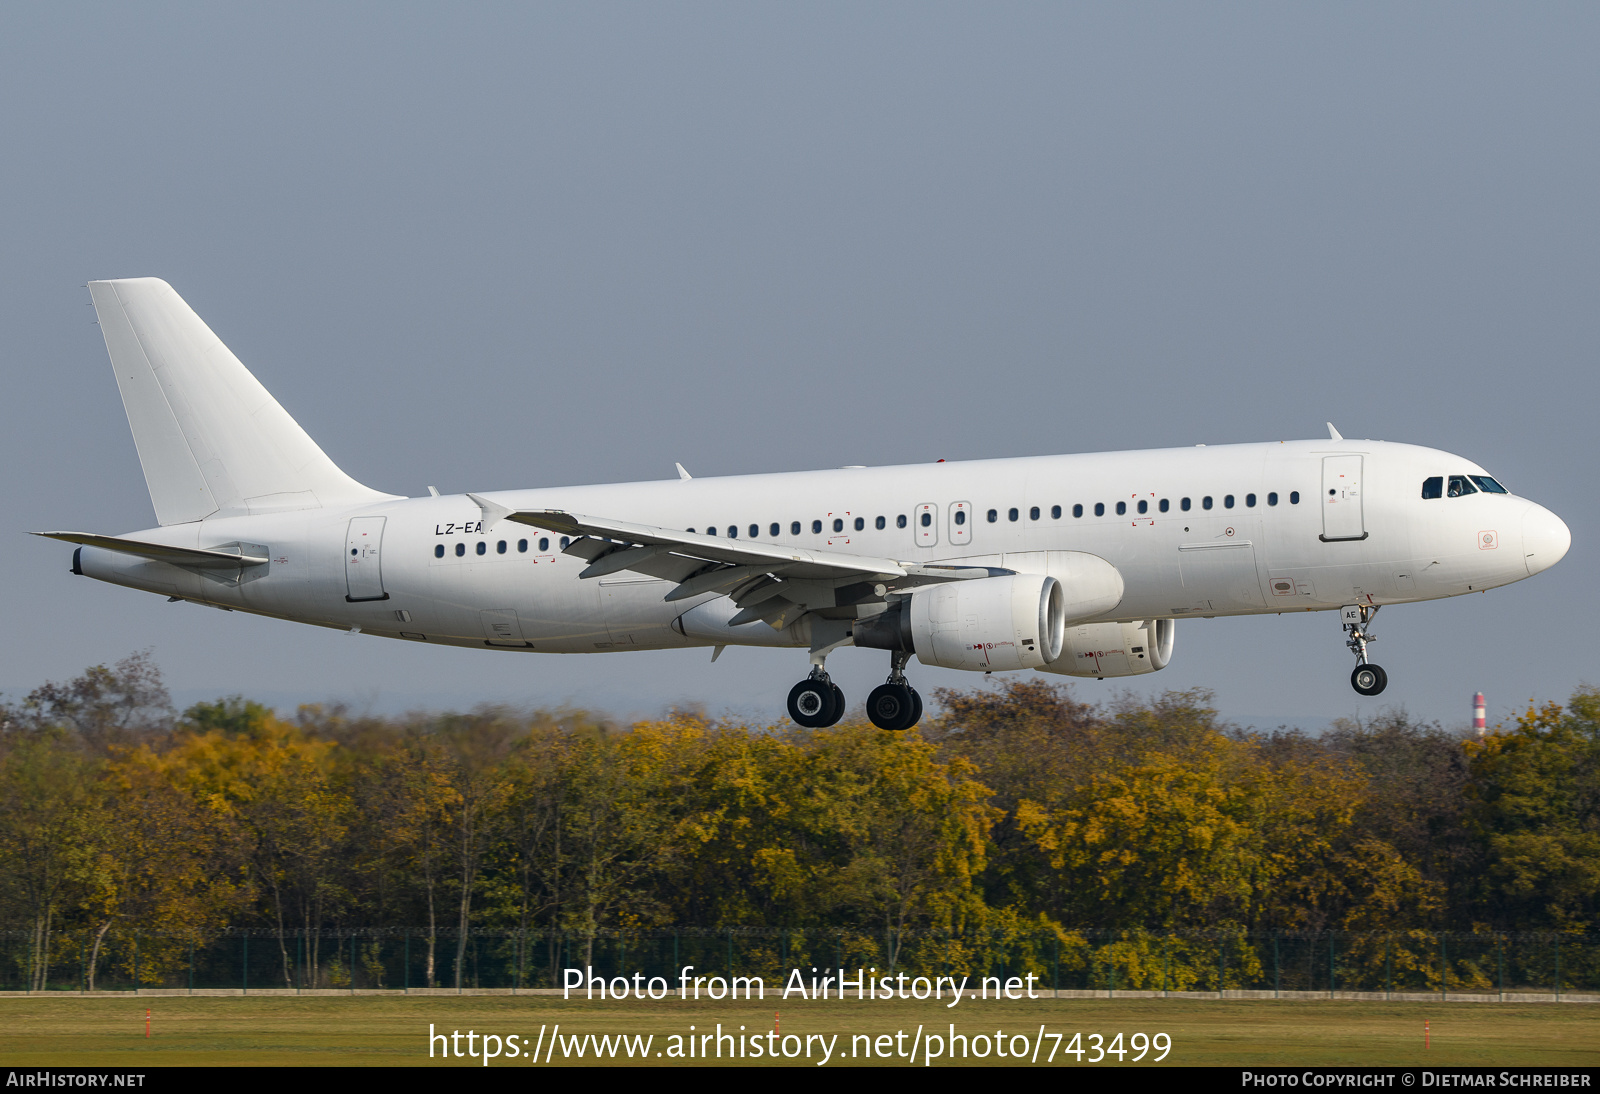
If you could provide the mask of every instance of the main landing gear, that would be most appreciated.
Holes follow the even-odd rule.
[[[923,710],[921,697],[907,682],[903,672],[909,653],[891,652],[891,673],[886,682],[876,688],[868,695],[867,710],[869,720],[878,728],[890,731],[901,731],[909,729],[919,721]]]
[[[923,704],[919,695],[907,682],[903,672],[909,653],[891,653],[891,673],[886,682],[871,691],[867,703],[867,712],[871,723],[882,730],[903,731],[917,724],[923,711]],[[787,704],[790,717],[800,726],[808,728],[824,728],[836,724],[844,715],[846,704],[842,691],[831,680],[819,660],[813,666],[810,676],[797,684],[790,691]]]
[[[824,728],[836,724],[843,716],[846,705],[842,690],[832,682],[821,663],[813,664],[811,676],[792,687],[787,702],[789,715],[797,724],[807,728]]]
[[[1376,696],[1385,690],[1387,683],[1387,675],[1384,669],[1367,661],[1367,644],[1377,640],[1367,632],[1367,628],[1377,613],[1380,605],[1367,606],[1349,606],[1342,609],[1342,625],[1347,635],[1346,644],[1357,659],[1357,665],[1351,675],[1351,684],[1355,691],[1364,696]]]

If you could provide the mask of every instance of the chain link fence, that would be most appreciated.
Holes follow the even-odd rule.
[[[1600,936],[1549,933],[1122,931],[882,931],[842,929],[668,929],[585,932],[550,930],[453,932],[390,927],[316,930],[233,929],[202,936],[119,928],[96,932],[57,932],[43,944],[31,931],[0,931],[0,990],[70,992],[166,989],[305,990],[525,989],[563,987],[563,969],[580,969],[600,978],[658,978],[675,992],[685,965],[702,978],[760,977],[769,991],[782,988],[795,968],[810,986],[813,967],[824,975],[939,977],[1012,979],[1055,990],[1319,992],[1441,993],[1560,996],[1600,992]]]

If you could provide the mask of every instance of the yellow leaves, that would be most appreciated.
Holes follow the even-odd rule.
[[[1083,922],[1106,925],[1120,922],[1150,926],[1208,922],[1218,916],[1245,917],[1254,891],[1295,868],[1315,845],[1306,832],[1349,816],[1349,805],[1337,806],[1342,783],[1322,772],[1301,769],[1277,771],[1259,762],[1253,745],[1191,727],[1178,737],[1176,752],[1153,750],[1103,768],[1052,807],[1024,798],[1014,813],[1019,832],[1064,877],[1062,888],[1071,894]]]

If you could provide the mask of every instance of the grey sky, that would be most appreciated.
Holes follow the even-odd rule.
[[[8,5],[0,10],[0,162],[5,498],[0,685],[13,692],[147,646],[184,697],[242,692],[285,704],[338,697],[382,709],[506,700],[648,712],[682,701],[775,717],[804,657],[770,650],[549,657],[423,648],[212,611],[69,576],[69,549],[22,534],[43,527],[125,532],[154,521],[84,281],[148,274],[168,279],[343,468],[371,486],[404,494],[669,477],[678,459],[697,475],[1318,436],[1329,418],[1348,436],[1410,441],[1463,453],[1567,520],[1575,545],[1551,573],[1486,595],[1386,610],[1375,628],[1391,687],[1377,703],[1355,697],[1335,614],[1181,623],[1173,665],[1134,690],[1211,686],[1231,717],[1321,719],[1391,705],[1458,723],[1481,687],[1494,717],[1597,681],[1595,462],[1600,9],[1592,5],[166,5]],[[880,653],[844,650],[829,661],[853,702],[884,676]],[[916,669],[918,687],[978,682],[962,674]],[[1080,695],[1107,697],[1117,685],[1084,682]]]

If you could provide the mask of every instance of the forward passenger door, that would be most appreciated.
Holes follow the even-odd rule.
[[[1324,541],[1365,540],[1365,535],[1361,483],[1364,457],[1357,455],[1341,455],[1323,457],[1322,493],[1321,497],[1324,529],[1321,537]]]

